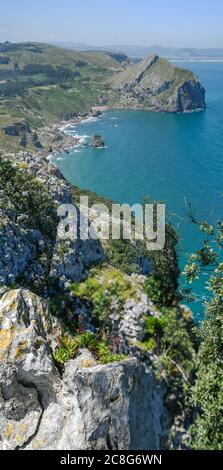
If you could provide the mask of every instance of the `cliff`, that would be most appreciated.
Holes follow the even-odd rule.
[[[151,111],[182,112],[205,108],[205,90],[201,85],[197,77],[191,72],[174,66],[166,60],[159,57],[158,55],[152,54],[137,64],[115,75],[111,81],[113,87],[118,90],[119,94],[118,106],[125,108],[145,109]]]
[[[175,251],[176,238],[170,226],[166,226],[167,236],[165,248],[159,253],[148,253],[141,242],[111,241],[104,243],[99,239],[79,240],[62,240],[57,237],[58,218],[56,212],[58,205],[64,203],[78,205],[79,190],[71,186],[56,167],[52,165],[40,154],[36,156],[25,152],[0,159],[0,195],[1,201],[0,224],[0,441],[1,449],[158,449],[184,446],[186,416],[184,410],[185,388],[189,383],[193,365],[192,318],[187,309],[179,305],[176,294],[178,269]],[[87,192],[93,203],[104,199],[93,193]],[[171,436],[174,429],[176,437],[173,444]]]

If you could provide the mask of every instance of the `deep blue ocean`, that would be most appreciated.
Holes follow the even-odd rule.
[[[189,254],[199,247],[199,233],[196,226],[188,221],[186,215],[186,207],[189,202],[193,207],[197,218],[214,222],[223,218],[223,101],[223,63],[178,63],[178,65],[193,70],[199,77],[206,90],[207,109],[205,111],[180,115],[153,113],[137,111],[108,111],[97,119],[77,125],[72,131],[80,135],[91,136],[96,133],[101,135],[107,144],[105,149],[82,148],[74,149],[68,154],[55,156],[54,161],[71,182],[83,188],[87,188],[122,203],[140,203],[146,194],[153,199],[165,202],[173,223],[180,236],[178,251],[180,265],[182,269]],[[203,316],[202,302],[209,293],[205,288],[205,275],[202,280],[194,284],[193,288],[197,298],[190,306],[197,321]],[[180,285],[184,285],[183,278]]]

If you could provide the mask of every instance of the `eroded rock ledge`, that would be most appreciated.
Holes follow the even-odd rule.
[[[165,391],[156,381],[152,370],[133,358],[107,365],[98,365],[88,350],[81,350],[77,358],[68,362],[62,377],[55,366],[52,353],[56,345],[55,339],[60,333],[60,325],[50,315],[46,303],[39,297],[25,290],[19,289],[5,294],[0,301],[1,360],[0,373],[0,409],[1,449],[154,449],[160,449],[165,441],[168,427],[168,415],[163,403]]]

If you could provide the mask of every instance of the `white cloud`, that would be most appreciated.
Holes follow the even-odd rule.
[[[0,27],[0,33],[6,33],[7,32],[6,29]]]

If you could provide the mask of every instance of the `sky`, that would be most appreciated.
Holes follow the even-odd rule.
[[[13,42],[22,41],[42,41],[47,42],[58,41],[82,43],[98,46],[109,45],[158,45],[178,47],[195,47],[199,48],[216,47],[223,47],[223,0],[89,0],[40,0],[36,1],[26,0],[0,0],[0,43],[8,40]]]

